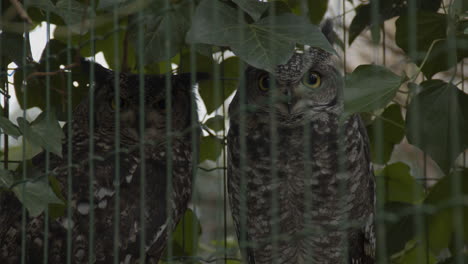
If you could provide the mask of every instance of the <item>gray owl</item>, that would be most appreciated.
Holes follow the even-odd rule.
[[[343,112],[343,82],[332,55],[320,49],[310,48],[301,52],[297,51],[286,64],[277,66],[273,74],[249,66],[245,72],[245,86],[241,85],[229,107],[230,125],[228,136],[228,189],[231,208],[242,253],[249,264],[292,263],[308,263],[335,264],[339,263],[366,264],[375,262],[374,203],[375,198],[374,179],[370,158],[368,137],[363,123],[357,114],[340,123],[340,117]],[[239,114],[241,107],[245,110]]]
[[[67,159],[72,158],[72,185],[71,218],[64,216],[49,221],[49,228],[47,257],[50,264],[64,264],[69,256],[71,263],[113,263],[114,257],[118,257],[118,263],[136,263],[140,256],[140,246],[144,249],[146,263],[157,263],[166,246],[168,233],[173,231],[175,225],[184,213],[191,196],[192,182],[192,147],[191,139],[194,132],[198,139],[199,129],[191,122],[194,116],[192,108],[197,110],[190,81],[190,74],[172,75],[171,80],[171,142],[172,149],[168,153],[166,116],[169,111],[166,106],[165,76],[149,75],[144,77],[144,102],[140,102],[139,75],[121,73],[119,77],[120,81],[120,103],[118,108],[115,101],[114,72],[96,64],[95,69],[94,102],[94,112],[90,113],[89,108],[90,100],[86,99],[77,106],[73,113],[72,134],[67,136],[72,138],[72,157],[67,156],[67,139],[63,146],[63,158],[51,157],[51,167],[61,186],[63,196],[67,198]],[[21,251],[21,205],[11,193],[2,193],[0,200],[0,263],[16,264],[20,263]],[[43,263],[44,251],[46,241],[44,237],[44,215],[34,218],[28,218],[26,229],[26,264]],[[116,154],[115,148],[116,128],[116,109],[120,110],[120,151]],[[144,145],[140,144],[140,129],[141,103],[144,109]],[[145,182],[144,208],[140,207],[142,167],[144,168]],[[90,146],[90,114],[93,116],[93,151]],[[67,231],[71,231],[71,254],[67,254]],[[44,167],[44,154],[32,161],[40,167]],[[167,190],[169,173],[172,178],[172,190]],[[90,178],[91,172],[94,179],[92,183],[92,197],[90,197]],[[81,61],[85,68],[89,71],[90,63],[86,61]],[[114,256],[114,243],[118,246],[118,256]],[[115,181],[116,170],[120,175],[120,181]],[[116,186],[120,186],[119,196],[117,201]],[[116,200],[121,213],[116,215]],[[92,210],[95,215],[92,223],[90,217]],[[119,167],[116,166],[116,155],[118,155]],[[144,246],[140,244],[144,232]],[[89,260],[90,255],[94,255],[94,260]],[[115,230],[119,239],[115,241]],[[168,161],[172,163],[168,171]],[[90,235],[91,227],[95,235]],[[144,224],[140,221],[143,214]],[[144,152],[144,161],[140,152]],[[94,207],[90,207],[93,198]]]

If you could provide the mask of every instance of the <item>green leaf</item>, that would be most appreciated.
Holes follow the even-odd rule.
[[[145,63],[151,63],[169,59],[176,55],[184,43],[185,35],[190,27],[191,19],[191,14],[190,1],[170,1],[170,5],[169,10],[166,10],[164,0],[157,0],[148,9],[144,11],[144,16],[143,21],[137,16],[132,17],[130,24],[135,23],[143,26],[143,39],[144,59]],[[135,50],[135,54],[138,54],[138,49],[140,46],[138,42],[137,30],[133,30],[129,32],[132,43]]]
[[[416,14],[416,34],[409,31],[408,26],[409,20],[414,18],[407,15],[402,15],[396,22],[396,35],[395,37],[397,45],[404,50],[407,55],[416,63],[420,65],[425,61],[421,70],[427,78],[431,78],[435,73],[446,70],[452,67],[462,59],[468,56],[468,37],[458,32],[454,41],[455,48],[452,48],[447,39],[447,25],[448,15],[421,11]],[[414,42],[414,50],[411,50],[409,46],[410,37],[412,37]],[[454,59],[447,59],[454,57],[451,55],[455,55]]]
[[[430,252],[428,252],[426,247],[427,246],[419,244],[415,244],[414,247],[410,249],[405,251],[403,255],[396,261],[391,263],[400,264],[412,264],[417,263],[434,264],[438,261],[437,260],[436,256]]]
[[[16,185],[12,189],[16,196],[26,208],[29,212],[30,216],[35,217],[39,215],[51,204],[63,204],[63,201],[58,198],[53,191],[46,181],[47,177],[40,177],[36,180],[31,180],[20,183]],[[2,184],[5,188],[9,188],[15,183],[13,173],[10,171],[0,169],[0,187]]]
[[[414,226],[415,220],[415,215],[411,214],[407,215],[408,211],[413,210],[413,205],[405,203],[397,202],[390,202],[385,204],[385,213],[392,214],[399,216],[397,221],[393,222],[385,223],[386,252],[388,256],[390,256],[404,249],[407,242],[413,238],[415,234]]]
[[[362,112],[370,112],[385,107],[394,97],[401,84],[405,81],[406,77],[402,77],[395,74],[383,66],[373,65],[360,65],[350,74],[346,76],[344,92],[344,105],[346,114],[350,114]]]
[[[375,163],[384,164],[389,161],[395,145],[400,143],[405,134],[405,124],[401,113],[401,109],[399,105],[393,104],[386,108],[384,112],[379,116],[376,117],[373,123],[369,126],[367,126],[367,132],[370,140],[371,146],[372,161]]]
[[[199,162],[201,163],[206,160],[210,160],[214,161],[219,157],[221,153],[223,148],[223,144],[222,140],[214,136],[209,135],[209,136],[204,137],[201,139],[200,146],[200,158]]]
[[[386,20],[403,14],[408,11],[407,1],[397,0],[389,0],[383,1],[377,0],[373,0],[368,4],[361,4],[356,9],[356,14],[351,23],[349,31],[349,43],[350,45],[361,32],[366,28],[370,26],[374,29],[373,35],[374,41],[376,36],[375,36],[377,29],[380,33],[380,25]],[[428,11],[435,13],[439,8],[441,4],[441,0],[419,0],[415,3],[418,10]],[[377,4],[377,14],[372,17],[373,8],[371,4]]]
[[[425,205],[440,208],[427,217],[426,221],[428,224],[427,232],[428,232],[427,240],[430,248],[434,254],[439,254],[441,250],[448,248],[455,233],[459,231],[461,227],[454,226],[455,208],[457,207],[452,203],[457,199],[464,199],[461,197],[468,195],[468,169],[464,169],[463,171],[456,171],[441,179],[430,191],[424,202]],[[466,241],[468,238],[468,223],[465,221],[462,229],[465,231],[463,235]],[[468,206],[464,205],[457,206],[461,210],[465,217],[468,216]],[[447,206],[447,205],[450,201],[453,205]],[[460,196],[455,196],[458,192]]]
[[[83,73],[77,69],[72,69],[71,75],[60,70],[61,65],[68,65],[67,56],[66,57],[67,46],[58,40],[52,39],[44,49],[41,57],[40,64],[30,64],[16,71],[14,76],[15,92],[19,103],[22,109],[28,109],[32,107],[38,107],[43,110],[47,110],[47,102],[46,97],[48,88],[49,89],[50,99],[50,103],[49,107],[54,109],[59,120],[64,121],[67,119],[67,93],[68,91],[67,78],[71,77],[73,82],[77,82],[78,86],[71,85],[72,109],[87,95],[88,90],[86,86],[88,82],[88,77],[89,73]],[[49,83],[47,83],[47,77],[38,73],[51,72],[55,73],[49,76]],[[77,51],[72,49],[71,54],[72,58],[76,56]],[[49,56],[47,56],[47,49],[49,49]],[[24,100],[27,95],[26,105]],[[47,69],[47,62],[49,67]]]
[[[172,250],[173,248],[172,256],[181,256],[179,257],[196,256],[198,249],[198,239],[202,232],[201,225],[195,213],[189,208],[187,208],[183,216],[177,225],[176,228],[172,234],[170,243],[172,243]],[[167,251],[162,255],[167,256]]]
[[[328,0],[309,0],[307,1],[309,12],[308,10],[308,14],[310,21],[314,24],[319,24],[323,19],[328,7]]]
[[[440,80],[430,80],[420,83],[424,90],[413,98],[407,109],[406,122],[406,132],[409,143],[413,144],[431,156],[432,158],[447,175],[458,155],[468,147],[468,109],[468,95],[459,90],[456,86],[444,82]]]
[[[296,44],[310,45],[332,53],[336,53],[333,48],[317,26],[310,24],[306,18],[288,14],[264,18],[252,24],[246,24],[245,21],[238,21],[237,14],[235,9],[219,1],[205,0],[200,3],[195,12],[192,26],[187,35],[187,42],[192,43],[200,43],[211,44],[221,46],[229,46],[236,55],[240,57],[252,66],[273,72],[276,66],[280,64],[285,64],[293,54]]]
[[[217,132],[223,130],[225,127],[225,123],[224,116],[220,115],[217,115],[207,120],[204,124],[209,128]]]
[[[0,44],[1,42],[0,51],[0,56],[8,59],[8,61],[14,62],[18,66],[23,66],[23,59],[25,59],[25,62],[28,63],[30,58],[32,57],[29,42],[25,42],[25,40],[21,34],[12,33],[4,31],[0,33]]]
[[[7,134],[15,138],[17,138],[22,135],[21,134],[17,126],[14,124],[8,119],[2,116],[0,116],[0,127],[3,131],[3,133]]]
[[[396,202],[411,203],[416,203],[422,201],[425,195],[424,189],[420,184],[416,182],[414,178],[410,173],[410,167],[404,163],[398,162],[386,166],[380,174],[379,176],[384,178],[385,182],[386,197],[388,201]]]
[[[233,2],[237,4],[241,9],[247,13],[256,21],[260,18],[263,13],[265,12],[269,5],[267,2],[261,2],[257,0],[233,0]]]
[[[199,72],[211,73],[211,78],[206,80],[200,80],[198,84],[199,86],[199,93],[206,107],[207,113],[211,113],[219,107],[238,87],[239,67],[240,61],[238,57],[230,57],[221,62],[218,67],[223,76],[216,76],[214,72],[214,67],[217,62],[211,58],[200,55],[197,54],[195,63],[196,63],[195,69]],[[190,54],[183,54],[181,64],[180,72],[191,72],[190,66],[191,64],[190,58]],[[220,78],[220,80],[213,80],[216,78]],[[216,89],[220,89],[217,92]]]
[[[47,150],[61,157],[62,157],[62,140],[64,136],[63,132],[55,116],[54,112],[49,112],[48,115],[43,111],[31,124],[25,119],[20,116],[17,120],[19,128],[25,138],[32,143],[42,147]]]

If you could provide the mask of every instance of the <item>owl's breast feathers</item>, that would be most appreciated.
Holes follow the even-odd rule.
[[[344,123],[340,139],[337,115],[321,120],[315,120],[303,127],[285,127],[280,125],[274,129],[275,137],[271,135],[272,127],[266,122],[255,122],[251,116],[246,118],[245,148],[241,150],[239,124],[236,119],[231,119],[231,127],[228,135],[229,191],[231,207],[239,236],[243,232],[248,241],[257,243],[257,247],[247,247],[250,263],[272,263],[272,258],[278,258],[281,263],[305,263],[313,259],[317,263],[342,263],[346,257],[350,263],[373,263],[375,237],[373,229],[374,199],[374,178],[370,163],[367,135],[359,117],[355,115],[351,117]],[[246,218],[245,226],[241,226],[241,212]],[[347,247],[348,257],[343,256]],[[272,241],[276,241],[274,250]]]
[[[115,155],[110,154],[114,146],[101,141],[96,141],[92,170],[90,166],[87,142],[74,143],[72,157],[73,164],[71,174],[72,182],[68,182],[66,144],[64,146],[64,159],[53,157],[50,164],[58,164],[54,171],[61,188],[63,197],[67,197],[68,184],[72,184],[71,213],[71,218],[64,216],[49,220],[48,247],[48,263],[55,264],[66,263],[67,251],[67,231],[70,230],[72,247],[71,257],[72,263],[88,263],[90,240],[94,243],[93,251],[97,263],[112,263],[115,242],[119,249],[119,259],[135,263],[139,257],[141,228],[145,230],[145,249],[147,253],[147,263],[156,263],[165,248],[167,237],[167,231],[171,231],[185,211],[191,194],[191,146],[190,141],[175,139],[173,143],[171,173],[168,174],[165,146],[154,150],[152,155],[146,155],[144,165],[136,147],[134,151],[123,151],[118,157],[118,164]],[[21,253],[21,204],[12,193],[2,192],[0,196],[0,263],[12,264],[20,263]],[[34,218],[27,218],[26,231],[26,264],[43,263],[44,241],[44,215]],[[167,192],[167,177],[172,177],[172,193]],[[171,207],[172,217],[171,226],[167,221],[167,206]],[[141,188],[145,189],[144,204],[141,200]],[[37,157],[36,162],[43,166],[43,157]],[[93,210],[94,221],[90,227],[90,215]],[[89,185],[91,174],[94,179],[92,189]],[[141,209],[145,220],[144,227],[142,227]],[[120,177],[120,181],[116,183],[116,172]],[[144,175],[141,170],[143,165],[145,169]],[[93,196],[88,195],[91,189]],[[91,201],[94,206],[94,211],[91,207]],[[115,223],[119,224],[116,229]],[[166,197],[170,197],[169,202]]]

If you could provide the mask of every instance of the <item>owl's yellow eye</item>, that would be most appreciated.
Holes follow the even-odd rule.
[[[260,76],[258,83],[258,87],[261,91],[265,92],[269,90],[270,86],[270,81],[269,74],[264,74]]]
[[[116,110],[116,103],[115,98],[112,98],[111,102],[110,103],[111,108],[114,110]],[[125,101],[122,99],[118,100],[120,101],[120,110],[122,110],[126,105]]]
[[[314,89],[319,87],[321,84],[321,78],[319,74],[315,72],[309,72],[305,74],[303,78],[302,83],[309,88],[310,88]]]

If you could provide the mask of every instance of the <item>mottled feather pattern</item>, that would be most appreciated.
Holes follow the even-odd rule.
[[[65,216],[49,220],[48,249],[47,253],[48,263],[52,264],[67,263],[67,230],[71,230],[72,252],[70,258],[72,263],[89,263],[91,241],[95,243],[92,247],[94,258],[91,263],[113,263],[114,257],[113,250],[115,242],[118,248],[119,263],[136,263],[140,257],[141,224],[140,213],[144,209],[145,253],[146,263],[157,263],[166,246],[168,233],[172,231],[184,212],[191,196],[192,184],[192,129],[199,135],[198,127],[192,128],[191,107],[196,109],[189,78],[183,75],[172,77],[172,95],[173,131],[179,133],[172,140],[171,152],[172,166],[171,170],[172,188],[171,195],[167,196],[167,157],[165,93],[165,76],[145,76],[145,133],[144,158],[140,156],[139,119],[139,94],[138,75],[120,74],[121,105],[120,120],[120,153],[115,154],[115,114],[111,108],[114,90],[113,85],[114,81],[113,72],[96,64],[95,101],[93,144],[93,156],[90,151],[89,100],[84,100],[74,111],[72,124],[72,200],[70,204],[72,211],[71,219]],[[20,263],[21,253],[21,205],[13,194],[4,192],[0,196],[0,263],[14,264]],[[26,264],[43,263],[45,238],[44,233],[44,215],[34,218],[28,216],[26,230]],[[51,168],[60,185],[63,196],[67,197],[66,191],[68,187],[67,141],[71,135],[67,135],[63,145],[63,158],[51,155]],[[119,240],[115,240],[115,231],[116,186],[120,189],[119,197],[118,232]],[[145,199],[144,208],[141,207],[140,195],[143,160],[144,159]],[[45,155],[40,155],[32,161],[40,168],[44,169]],[[92,183],[94,208],[92,208],[89,193],[90,173],[94,178]],[[172,223],[168,227],[167,212],[171,212]],[[120,182],[115,181],[116,168],[119,172]],[[90,213],[94,210],[94,222],[90,223]],[[94,227],[92,241],[90,233],[90,224]],[[119,167],[115,164],[116,155],[119,155]]]
[[[374,196],[374,178],[370,162],[367,134],[358,115],[352,115],[343,124],[339,121],[343,111],[341,78],[334,67],[331,55],[317,49],[311,49],[302,53],[296,53],[286,65],[280,65],[273,75],[276,87],[267,92],[257,88],[260,81],[267,73],[249,66],[246,72],[246,86],[238,89],[245,89],[245,102],[240,102],[239,90],[230,106],[230,130],[228,134],[228,188],[231,208],[239,239],[244,238],[240,243],[248,263],[358,263],[369,264],[374,263],[375,241],[373,232]],[[320,75],[322,83],[316,90],[308,90],[301,83],[302,77],[310,72]],[[243,132],[246,149],[240,150],[241,124],[246,128]],[[241,103],[248,105],[246,113],[238,114]],[[281,100],[281,95],[291,95],[288,101]],[[246,164],[240,164],[243,155]]]

